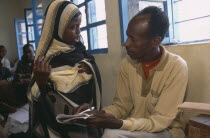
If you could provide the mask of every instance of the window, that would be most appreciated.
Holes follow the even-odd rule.
[[[25,20],[23,19],[15,19],[15,23],[16,35],[18,53],[18,57],[20,60],[23,54],[23,47],[27,42],[26,33]]]
[[[35,50],[36,48],[35,42],[34,29],[33,16],[32,9],[30,8],[26,8],[28,9],[24,9],[25,15],[25,20],[26,30],[27,34],[26,32],[27,36],[26,34],[27,38],[27,43],[29,43],[33,45]]]
[[[107,33],[106,20],[105,5],[105,1],[103,0],[73,0],[74,3],[77,4],[82,14],[81,33],[82,36],[84,40],[84,43],[86,47],[88,53],[95,54],[107,53],[108,52]]]
[[[210,1],[208,0],[119,0],[120,10],[121,23],[122,39],[122,43],[124,43],[127,38],[125,32],[127,28],[128,21],[139,11],[148,6],[158,6],[168,14],[170,25],[168,33],[167,33],[165,38],[162,43],[184,43],[200,41],[209,40],[210,38],[210,9],[208,5],[210,5]]]
[[[174,37],[176,42],[187,42],[203,40],[210,39],[210,7],[209,9],[210,1],[208,0],[174,0],[173,5],[173,9],[174,15],[173,20],[174,18],[174,32],[175,30]]]
[[[40,39],[42,26],[44,17],[44,14],[42,2],[41,0],[32,0],[32,5],[33,21],[34,30],[35,44],[37,48],[39,40]]]

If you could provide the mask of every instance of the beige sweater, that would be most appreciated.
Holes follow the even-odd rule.
[[[160,46],[163,50],[163,54],[161,58],[160,62],[154,69],[150,70],[150,74],[148,79],[146,80],[142,69],[141,64],[127,57],[122,61],[120,73],[118,77],[116,94],[113,101],[113,104],[109,106],[104,108],[105,112],[113,114],[117,118],[123,120],[123,125],[120,129],[132,131],[137,131],[158,132],[167,129],[173,136],[173,138],[184,138],[182,114],[178,112],[178,105],[182,103],[184,98],[186,88],[188,79],[188,71],[186,62],[180,57],[167,51],[164,47]]]

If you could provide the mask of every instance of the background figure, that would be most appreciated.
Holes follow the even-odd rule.
[[[14,112],[8,107],[11,106],[15,109],[20,107],[28,102],[27,99],[27,89],[29,85],[31,78],[33,62],[34,62],[34,53],[33,46],[30,44],[26,44],[23,48],[23,54],[22,58],[18,63],[17,68],[15,72],[14,77],[13,76],[9,69],[8,69],[4,67],[0,68],[0,79],[4,79],[4,81],[0,81],[0,102],[3,102],[9,106],[4,108],[8,110],[6,113],[5,110],[0,110],[0,113],[4,112],[4,114],[5,112],[7,117],[8,113]],[[6,78],[6,82],[5,80]]]
[[[23,48],[23,56],[22,56],[20,61],[18,61],[17,67],[15,71],[15,80],[17,81],[21,81],[23,83],[29,83],[30,81],[33,67],[34,57],[34,50],[32,45],[30,44],[25,44]]]
[[[0,62],[2,63],[3,67],[5,67],[9,69],[11,68],[10,65],[10,63],[8,59],[6,58],[5,57],[5,56],[7,52],[6,47],[2,45],[0,45]]]
[[[30,102],[31,114],[30,118],[31,138],[35,135],[42,137],[78,137],[76,138],[85,137],[92,137],[96,138],[99,137],[98,133],[98,129],[76,125],[77,124],[61,124],[57,122],[56,117],[59,114],[71,114],[75,108],[84,103],[89,103],[97,109],[100,109],[101,97],[100,95],[101,85],[100,75],[93,56],[87,54],[84,44],[81,41],[80,31],[81,17],[81,13],[76,5],[68,1],[60,0],[55,0],[48,7],[45,15],[45,19],[41,36],[37,50],[34,64],[32,81],[29,88],[28,97]]]
[[[0,64],[0,84],[2,80],[6,80],[10,81],[13,75],[12,74],[8,68],[2,66],[4,65],[1,63]]]

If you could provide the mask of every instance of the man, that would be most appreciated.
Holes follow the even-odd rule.
[[[32,70],[33,67],[32,67],[34,60],[34,49],[32,45],[30,44],[25,44],[23,48],[23,56],[22,56],[20,61],[18,62],[17,67],[15,71],[15,80],[19,80],[23,82],[24,84],[24,82],[29,83],[31,78]]]
[[[2,63],[3,67],[5,67],[9,69],[11,69],[9,60],[6,58],[5,57],[5,56],[7,52],[6,47],[2,45],[0,45],[0,62]]]
[[[158,8],[153,6],[151,6],[144,9],[131,19],[128,26],[127,31],[128,40],[124,44],[126,48],[128,56],[123,59],[119,76],[118,77],[116,94],[113,101],[113,104],[102,109],[102,111],[93,111],[88,113],[95,115],[98,119],[89,119],[86,123],[92,127],[107,128],[104,132],[103,138],[172,138],[184,138],[183,123],[181,113],[178,112],[178,105],[182,103],[185,93],[188,77],[187,63],[182,58],[169,52],[162,46],[160,44],[168,30],[169,24],[168,18],[165,13]],[[85,109],[88,105],[83,105],[76,110],[77,113]]]

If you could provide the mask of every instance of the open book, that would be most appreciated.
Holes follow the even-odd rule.
[[[79,114],[72,115],[60,114],[56,116],[56,120],[60,123],[64,124],[68,123],[72,123],[72,120],[81,119],[94,119],[98,117],[91,115],[90,115],[84,112],[90,111],[94,109],[94,107],[92,107],[84,111],[79,113]]]

